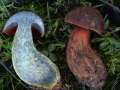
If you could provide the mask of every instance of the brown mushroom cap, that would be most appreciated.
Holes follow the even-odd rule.
[[[80,7],[78,8],[77,8],[68,13],[65,18],[65,22],[68,23],[81,27],[87,29],[92,30],[98,33],[99,34],[101,34],[103,31],[104,25],[103,21],[103,17],[102,16],[98,10],[92,7]]]

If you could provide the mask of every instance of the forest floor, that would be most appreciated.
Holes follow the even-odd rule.
[[[90,89],[86,86],[79,83],[78,82],[74,76],[70,71],[66,62],[66,58],[65,53],[67,42],[70,34],[72,30],[72,26],[64,22],[64,18],[67,13],[71,10],[76,7],[85,6],[94,6],[100,11],[103,16],[104,20],[104,34],[102,35],[101,36],[95,33],[92,33],[91,42],[92,47],[96,49],[96,50],[100,55],[107,69],[108,74],[106,82],[102,90],[120,90],[120,38],[120,10],[115,8],[116,7],[120,8],[120,1],[118,0],[0,0],[0,90],[29,90],[29,86],[27,85],[22,81],[21,81],[14,71],[11,61],[11,48],[12,46],[13,36],[8,36],[4,34],[1,33],[4,26],[9,17],[16,13],[16,12],[25,11],[32,11],[39,15],[43,20],[45,25],[45,36],[41,38],[41,36],[39,40],[34,41],[34,43],[37,49],[45,55],[49,57],[59,68],[61,73],[62,79],[63,87],[67,88],[67,90],[88,90]]]

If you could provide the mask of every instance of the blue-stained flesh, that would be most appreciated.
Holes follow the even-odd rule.
[[[19,77],[25,82],[30,85],[37,86],[37,87],[41,87],[49,89],[54,87],[60,80],[60,74],[58,69],[56,65],[48,58],[44,55],[42,53],[38,52],[34,46],[33,41],[31,29],[32,24],[35,24],[40,27],[37,27],[38,31],[40,31],[43,36],[44,34],[44,28],[42,20],[36,15],[34,13],[30,12],[23,11],[25,12],[20,12],[12,16],[7,22],[3,31],[8,30],[11,25],[15,23],[17,24],[17,28],[14,39],[12,49],[12,60],[14,68]]]

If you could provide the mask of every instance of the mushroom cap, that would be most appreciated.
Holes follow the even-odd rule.
[[[91,30],[95,31],[96,33],[101,34],[103,31],[104,27],[103,18],[99,11],[96,9],[92,7],[79,7],[75,9],[68,13],[65,18],[65,22],[68,23],[72,24],[76,26]]]
[[[10,17],[6,23],[3,29],[2,33],[6,34],[10,36],[14,35],[15,34],[18,27],[18,26],[22,26],[20,25],[24,24],[23,28],[30,27],[31,27],[32,33],[33,33],[33,37],[38,38],[40,37],[38,36],[44,36],[44,31],[45,33],[44,26],[42,19],[36,14],[30,11],[22,11],[20,12],[19,12]],[[26,22],[23,21],[27,20],[26,21]]]

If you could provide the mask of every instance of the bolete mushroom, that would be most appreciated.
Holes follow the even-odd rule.
[[[12,47],[12,60],[13,66],[15,70],[15,71],[21,80],[22,80],[26,83],[32,86],[48,89],[52,89],[53,88],[59,83],[60,79],[60,74],[57,66],[47,57],[41,53],[37,51],[35,47],[34,47],[32,35],[31,28],[35,28],[38,32],[41,32],[41,36],[45,35],[44,34],[44,25],[42,19],[38,16],[32,12],[27,11],[23,11],[21,12],[14,14],[16,15],[11,16],[11,18],[7,21],[3,30],[3,33],[10,35],[15,33],[14,39]]]
[[[90,88],[99,89],[104,85],[106,78],[107,74],[106,69],[101,59],[91,47],[90,44],[90,34],[91,30],[92,30],[98,33],[98,34],[102,34],[103,30],[103,19],[99,11],[92,7],[81,7],[73,10],[66,15],[65,20],[66,23],[69,23],[74,25],[74,27],[73,31],[72,31],[68,42],[66,51],[67,61],[68,65],[70,69],[77,79],[78,81],[90,87]]]

